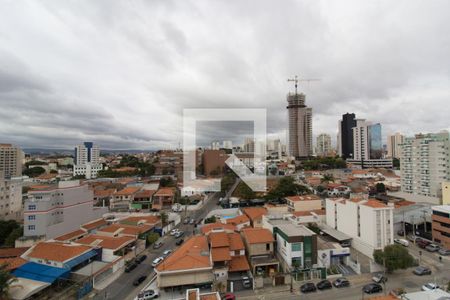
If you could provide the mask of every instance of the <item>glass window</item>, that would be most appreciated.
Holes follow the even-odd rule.
[[[35,225],[28,225],[28,230],[32,231],[35,230]]]
[[[36,218],[36,216],[34,215],[29,215],[28,218],[28,220],[35,220]]]
[[[302,244],[300,243],[293,243],[291,246],[291,250],[294,251],[301,251],[302,249]]]
[[[34,204],[30,204],[28,207],[29,210],[36,210],[36,205]]]

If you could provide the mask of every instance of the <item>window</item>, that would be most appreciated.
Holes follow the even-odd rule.
[[[267,243],[266,246],[266,251],[269,251],[270,249],[270,243]]]
[[[35,204],[31,204],[28,206],[28,210],[36,210],[36,205]]]
[[[29,215],[28,218],[29,221],[37,219],[36,218],[36,216],[34,215]]]
[[[35,225],[28,225],[28,230],[33,231],[35,230]]]
[[[291,246],[291,250],[294,251],[301,251],[302,249],[302,244],[300,243],[293,243]]]

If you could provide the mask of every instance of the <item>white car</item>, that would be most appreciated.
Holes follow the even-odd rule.
[[[179,229],[174,229],[170,231],[170,235],[174,236],[178,231],[179,233]]]
[[[425,284],[421,287],[422,291],[429,291],[434,290],[439,288],[439,286],[437,284],[433,283],[427,283]]]
[[[163,253],[163,257],[165,257],[169,256],[172,252],[172,250],[165,250]]]
[[[410,246],[409,245],[409,241],[408,241],[404,239],[394,239],[394,242],[402,245],[406,247]]]
[[[161,263],[164,259],[164,257],[160,257],[156,258],[154,261],[153,259],[152,266],[153,267],[155,267]]]
[[[148,291],[144,291],[140,293],[139,292],[137,299],[140,300],[147,300],[154,299],[159,297],[159,295],[158,291],[152,290],[146,290]]]

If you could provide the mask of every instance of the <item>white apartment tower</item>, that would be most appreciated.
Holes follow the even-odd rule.
[[[328,134],[323,133],[319,135],[318,135],[316,139],[316,155],[319,156],[326,156],[330,155],[332,150],[331,143],[331,136]]]
[[[84,175],[86,179],[95,178],[97,177],[97,173],[102,170],[102,165],[100,162],[100,151],[99,147],[91,142],[83,142],[85,143],[75,146],[75,153],[73,174],[75,176]]]
[[[400,163],[401,169],[401,187],[403,192],[424,196],[435,197],[441,197],[442,193],[442,183],[446,181],[450,180],[450,154],[449,131],[444,131],[439,133],[422,134],[418,134],[413,137],[405,137],[401,149]]]
[[[24,158],[24,154],[22,150],[17,146],[10,144],[0,144],[0,171],[2,171],[5,178],[17,177],[22,175],[22,163]]]
[[[18,178],[6,179],[3,175],[3,171],[0,171],[0,220],[13,220],[20,221],[22,218],[22,180]]]
[[[394,158],[400,158],[401,154],[401,145],[402,145],[404,141],[404,137],[401,133],[396,133],[393,135],[388,136],[387,141],[387,157]]]
[[[287,96],[287,102],[289,130],[288,139],[289,155],[295,157],[308,157],[313,155],[312,130],[312,108],[307,107],[305,104],[305,94],[296,92],[295,94],[289,93]]]

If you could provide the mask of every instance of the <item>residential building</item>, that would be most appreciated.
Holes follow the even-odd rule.
[[[0,170],[0,220],[14,220],[18,221],[23,218],[22,211],[23,213],[22,200],[22,180],[17,178],[7,179],[3,178]]]
[[[242,209],[243,214],[244,214],[250,219],[250,223],[252,227],[259,228],[257,227],[262,227],[262,219],[263,215],[267,214],[267,209],[263,207],[248,207],[250,208],[246,208]]]
[[[239,232],[242,228],[251,226],[251,224],[250,220],[247,215],[243,214],[232,218],[229,218],[225,219],[226,223],[226,224],[230,224],[236,226],[236,227]]]
[[[102,235],[91,234],[76,240],[77,245],[78,244],[102,248],[102,255],[101,260],[105,262],[111,262],[115,260],[119,256],[124,256],[128,253],[133,251],[133,247],[135,246],[136,238],[129,236],[119,236],[113,237]]]
[[[295,94],[289,93],[287,96],[288,108],[288,128],[289,132],[288,137],[289,155],[293,157],[307,157],[312,156],[313,152],[312,133],[312,108],[305,106],[305,94],[302,93],[298,94],[296,90]]]
[[[332,151],[331,142],[331,137],[329,134],[321,133],[323,134],[319,134],[316,139],[316,155],[318,156],[322,156],[322,157],[331,155]]]
[[[0,143],[0,173],[2,172],[5,178],[17,177],[22,175],[22,165],[24,158],[24,154],[22,150],[17,146],[10,144],[4,144]]]
[[[322,201],[320,197],[316,195],[312,194],[308,194],[310,195],[305,195],[289,196],[284,199],[287,201],[288,210],[289,212],[304,211],[321,210],[322,208]]]
[[[252,137],[246,137],[244,141],[243,147],[243,151],[249,153],[254,153],[255,151],[255,139]]]
[[[224,150],[205,150],[203,154],[203,169],[204,175],[209,176],[214,176],[221,175],[225,166],[225,162],[228,158],[228,156]]]
[[[449,134],[447,130],[439,133],[422,134],[418,134],[413,137],[405,137],[402,146],[401,165],[400,163],[401,175],[401,190],[404,192],[422,196],[435,197],[441,197],[442,193],[442,183],[450,180],[450,149]]]
[[[269,276],[277,272],[279,268],[279,261],[275,258],[274,245],[275,240],[270,230],[263,228],[242,228],[241,233],[243,238],[247,253],[248,260],[250,264],[253,275]]]
[[[45,186],[41,189],[29,191],[28,198],[24,204],[24,236],[29,237],[44,236],[47,240],[80,228],[81,225],[99,218],[109,210],[103,207],[94,207],[93,192],[86,184],[80,186],[79,181],[60,181],[57,185],[50,187]]]
[[[124,189],[117,191],[114,193],[110,202],[110,209],[113,210],[123,210],[128,211],[131,207],[135,196],[141,189],[141,187],[131,186],[127,187],[124,188]]]
[[[450,205],[450,182],[447,181],[442,183],[442,204],[445,205]]]
[[[381,124],[378,123],[374,124],[363,119],[356,119],[356,126],[352,128],[353,138],[353,159],[347,159],[347,162],[362,169],[367,168],[392,168],[392,159],[387,159],[383,158],[382,136],[381,131]]]
[[[403,135],[399,133],[395,133],[394,135],[389,135],[387,139],[387,157],[391,158],[395,158],[399,159],[401,156],[401,145],[402,145],[404,141],[404,137]]]
[[[172,187],[163,187],[158,190],[153,196],[152,210],[160,210],[162,209],[171,207],[174,203],[176,194],[176,189]]]
[[[443,205],[439,206],[432,206],[432,236],[434,241],[438,243],[442,244],[445,249],[450,249],[450,205]]]
[[[186,240],[185,242],[160,264],[154,269],[157,276],[157,284],[158,288],[180,287],[182,286],[206,284],[214,282],[213,268],[213,264],[210,253],[207,237],[202,235],[196,235]]]
[[[211,144],[211,145],[210,149],[213,150],[219,150],[220,148],[220,142],[216,141],[213,141]]]
[[[353,133],[352,128],[356,126],[356,117],[354,113],[347,113],[342,116],[342,120],[339,121],[338,130],[338,155],[345,159],[353,158]]]
[[[333,229],[348,235],[352,240],[352,247],[369,257],[373,257],[373,251],[377,249],[383,249],[384,247],[393,243],[394,234],[393,225],[394,221],[393,216],[394,207],[391,203],[387,205],[375,199],[363,200],[360,198],[347,199],[343,198],[328,198],[326,201],[326,223]]]
[[[228,140],[224,140],[222,146],[223,149],[227,149],[231,150],[233,147],[232,145],[232,141]]]
[[[74,161],[73,176],[85,176],[86,179],[95,178],[97,177],[97,173],[104,168],[100,162],[100,151],[99,147],[91,142],[83,142],[85,143],[76,146],[74,151],[75,151]]]

